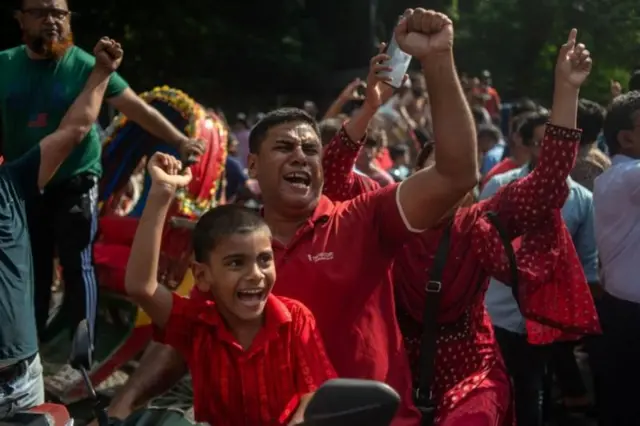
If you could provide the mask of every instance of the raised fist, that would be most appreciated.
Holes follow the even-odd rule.
[[[400,48],[405,52],[421,60],[426,59],[430,54],[441,52],[450,52],[453,47],[453,25],[451,20],[444,14],[430,10],[426,10],[422,8],[414,9],[407,9],[399,23],[395,29],[395,38]]]
[[[191,181],[192,175],[189,167],[183,168],[182,163],[174,157],[168,154],[157,152],[151,158],[147,165],[147,169],[151,177],[153,184],[158,185],[164,189],[174,193],[177,188],[185,186]]]
[[[592,61],[590,53],[582,43],[576,44],[577,31],[575,28],[570,31],[567,41],[560,49],[555,70],[555,75],[556,83],[568,85],[578,88],[582,85],[590,73],[592,66]]]
[[[123,56],[123,51],[121,45],[114,40],[107,37],[103,37],[98,42],[95,47],[93,52],[96,59],[96,66],[109,72],[115,72],[121,63]]]

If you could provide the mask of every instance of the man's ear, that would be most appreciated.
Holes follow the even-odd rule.
[[[249,153],[247,158],[247,162],[248,174],[250,178],[255,179],[256,179],[257,175],[258,163],[257,155],[252,153]]]

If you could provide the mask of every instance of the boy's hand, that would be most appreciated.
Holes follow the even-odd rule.
[[[147,168],[152,179],[153,186],[160,188],[168,192],[173,193],[179,188],[188,185],[192,178],[191,170],[187,167],[182,173],[182,164],[179,160],[172,156],[164,153],[156,152],[151,158],[147,166]]]

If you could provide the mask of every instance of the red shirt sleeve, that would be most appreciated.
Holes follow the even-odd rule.
[[[360,195],[380,188],[379,184],[371,178],[359,174],[354,171],[354,165],[357,158],[362,147],[362,141],[356,142],[350,140],[343,126],[325,149],[323,153],[323,160],[324,182],[323,193],[333,201],[347,201]]]
[[[317,329],[315,319],[310,311],[302,303],[298,303],[290,308],[293,324],[293,331],[292,340],[293,354],[297,391],[300,396],[314,391],[326,381],[337,376],[335,371],[327,356],[321,337]]]
[[[173,347],[186,359],[190,359],[193,348],[193,327],[195,322],[197,322],[197,315],[193,313],[199,311],[199,307],[203,306],[203,302],[196,301],[181,296],[172,292],[173,299],[171,313],[165,327],[161,329],[154,326],[154,339],[162,343]]]
[[[473,206],[478,218],[472,230],[471,237],[472,250],[488,274],[505,283],[511,283],[511,275],[503,244],[496,229],[483,215],[490,211],[497,213],[500,222],[514,242],[518,271],[520,308],[526,319],[527,334],[530,342],[536,344],[547,344],[556,340],[574,338],[582,334],[597,333],[600,329],[592,298],[574,246],[560,213],[569,191],[567,178],[574,164],[581,133],[579,130],[547,125],[537,167],[528,175],[502,188],[492,197]]]
[[[527,232],[533,231],[546,223],[551,212],[563,207],[569,192],[567,178],[575,163],[581,132],[577,129],[569,129],[547,124],[544,138],[541,145],[540,154],[537,166],[525,177],[517,180],[502,188],[492,197],[480,202],[478,206],[485,212],[492,211],[497,213],[499,219],[511,237],[515,238]]]
[[[387,257],[393,257],[397,254],[397,250],[401,247],[411,238],[417,234],[410,229],[404,219],[398,202],[398,187],[402,184],[394,183],[376,191],[363,194],[351,200],[337,205],[338,215],[342,215],[340,210],[344,211],[343,217],[348,218],[349,222],[344,225],[357,228],[359,238],[365,238],[368,244],[372,244],[372,250],[378,250]]]

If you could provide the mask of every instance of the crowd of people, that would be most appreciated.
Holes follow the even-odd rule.
[[[201,215],[193,231],[193,274],[196,285],[188,299],[157,283],[163,226],[177,190],[191,182],[191,170],[182,163],[204,153],[203,142],[188,137],[137,95],[116,71],[123,59],[123,47],[111,38],[100,39],[91,55],[73,44],[67,0],[23,0],[16,14],[25,44],[0,53],[1,164],[0,184],[0,417],[45,402],[38,344],[46,341],[54,252],[61,266],[66,297],[57,320],[72,330],[86,318],[93,338],[99,287],[93,270],[92,249],[97,229],[101,144],[95,124],[103,99],[152,134],[174,146],[181,158],[158,152],[140,164],[118,214],[126,215],[136,201],[146,172],[152,181],[137,228],[125,276],[125,291],[150,317],[157,330],[137,369],[110,403],[109,416],[123,419],[189,372],[193,382],[195,419],[215,426],[299,424],[316,389],[334,377],[372,379],[390,384],[402,398],[393,425],[542,425],[547,420],[551,386],[556,387],[564,411],[593,414],[602,426],[636,425],[640,409],[634,400],[640,350],[640,293],[634,284],[638,160],[640,156],[640,70],[633,72],[627,93],[614,81],[609,106],[580,98],[580,89],[592,70],[591,54],[572,29],[557,55],[552,105],[547,108],[527,98],[504,106],[487,70],[478,79],[457,72],[453,53],[454,29],[447,15],[422,8],[406,10],[394,33],[398,46],[421,65],[398,89],[389,86],[383,49],[370,60],[368,77],[348,84],[321,118],[313,101],[251,117],[241,114],[230,121],[223,204]],[[588,359],[589,381],[576,359]]]

